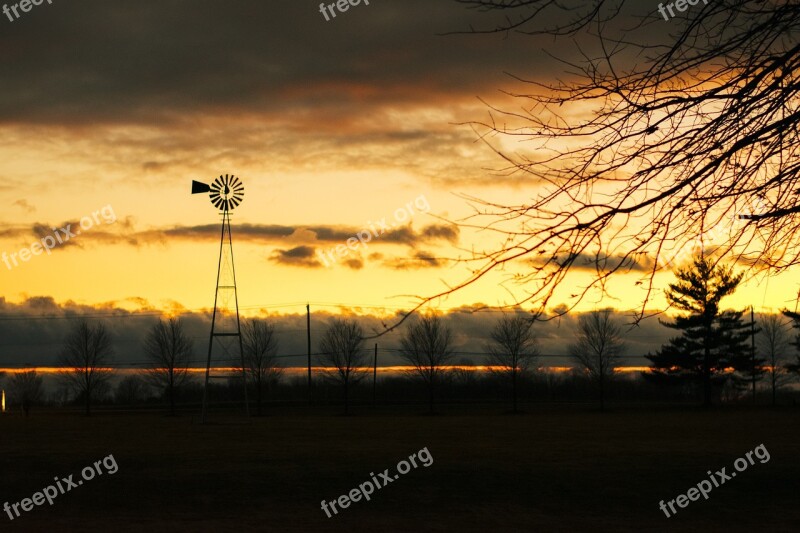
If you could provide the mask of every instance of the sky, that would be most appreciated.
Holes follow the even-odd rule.
[[[202,338],[203,318],[213,303],[221,217],[205,195],[190,195],[192,179],[208,183],[223,174],[235,174],[245,185],[244,200],[231,217],[240,305],[243,316],[271,316],[293,332],[310,302],[320,323],[338,313],[362,316],[373,326],[398,317],[421,297],[436,294],[468,277],[472,265],[458,260],[502,244],[495,235],[457,224],[475,211],[467,196],[514,205],[536,196],[539,184],[525,176],[501,171],[506,165],[493,148],[525,151],[524,143],[501,138],[481,139],[469,122],[487,120],[490,106],[523,111],[524,102],[509,95],[526,91],[524,80],[551,82],[567,74],[550,53],[574,54],[546,38],[523,35],[453,33],[489,24],[490,17],[450,0],[372,0],[326,21],[317,2],[287,0],[55,1],[31,8],[14,20],[0,15],[0,202],[0,299],[0,364],[52,362],[67,320],[54,319],[47,327],[24,318],[39,315],[136,313],[151,317],[163,313],[197,317],[195,336]],[[464,310],[512,304],[526,289],[513,282],[513,266],[433,304],[457,325],[466,351],[468,331],[485,336],[491,320]],[[786,275],[780,279],[752,279],[727,304],[775,310],[795,305],[798,281]],[[576,311],[613,307],[623,313],[640,303],[639,270],[610,284],[608,296],[591,293]],[[578,270],[553,301],[553,308],[563,304],[574,287],[588,282],[590,273]],[[653,322],[640,339],[662,342],[669,333]],[[653,309],[664,308],[662,292],[672,277],[659,274]],[[137,339],[142,329],[120,320],[120,339]],[[562,329],[552,326],[552,352],[563,353]],[[474,324],[459,320],[461,315],[484,318]],[[303,346],[287,338],[287,352]]]

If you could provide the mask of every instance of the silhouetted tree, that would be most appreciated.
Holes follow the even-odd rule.
[[[577,338],[576,342],[569,347],[569,354],[588,374],[591,379],[597,383],[599,394],[600,410],[604,409],[606,383],[613,375],[614,370],[620,363],[620,358],[625,348],[620,329],[613,319],[611,309],[593,311],[580,315],[578,319]]]
[[[698,378],[701,383],[704,406],[712,405],[712,387],[736,377],[726,373],[727,367],[746,374],[753,370],[748,342],[750,326],[742,321],[742,311],[720,311],[720,300],[734,292],[741,280],[743,274],[734,274],[731,268],[727,268],[700,254],[694,258],[692,264],[676,271],[677,282],[669,284],[666,297],[671,306],[689,314],[677,316],[673,322],[661,321],[664,326],[681,331],[683,335],[672,339],[655,354],[646,356],[653,364],[645,376],[658,382],[672,382]]]
[[[475,386],[479,380],[474,361],[467,357],[461,357],[455,362],[456,366],[452,369],[451,376],[451,382],[458,387],[468,389]]]
[[[800,3],[788,1],[760,2],[733,0],[705,2],[679,13],[666,24],[655,3],[630,0],[566,2],[555,0],[458,0],[467,6],[488,13],[486,26],[467,31],[480,33],[503,32],[552,36],[553,55],[560,55],[567,73],[550,83],[518,72],[514,80],[529,87],[509,90],[521,103],[505,110],[489,106],[487,120],[470,122],[477,135],[500,155],[499,175],[536,185],[536,194],[517,205],[468,197],[476,212],[461,227],[490,228],[498,241],[465,258],[471,274],[444,291],[421,298],[418,308],[482,279],[490,272],[527,265],[513,277],[520,288],[513,303],[532,302],[544,312],[570,272],[591,272],[592,279],[572,292],[565,313],[593,290],[604,291],[611,276],[640,272],[641,305],[637,320],[644,316],[660,270],[701,239],[725,259],[743,259],[755,270],[783,271],[800,262],[800,195],[791,193],[800,188],[800,48],[796,36],[800,28]],[[739,224],[737,214],[763,210],[770,214]]]
[[[776,393],[786,382],[789,376],[785,365],[787,352],[789,348],[789,335],[785,323],[780,315],[768,314],[761,317],[759,321],[760,325],[759,339],[760,351],[765,357],[765,362],[769,366],[767,373],[771,388],[771,405],[776,405]]]
[[[428,387],[430,412],[434,413],[435,396],[436,388],[442,372],[442,367],[450,361],[453,355],[451,348],[452,334],[449,328],[444,325],[440,317],[435,315],[424,315],[409,324],[401,340],[401,357],[414,367],[412,373],[420,379]]]
[[[283,368],[278,367],[276,357],[278,346],[274,325],[262,320],[251,319],[244,322],[242,329],[244,356],[244,361],[256,394],[257,415],[261,416],[263,399],[269,387],[277,383],[284,372]]]
[[[9,392],[13,399],[21,404],[25,415],[28,416],[32,406],[38,403],[41,399],[43,392],[43,378],[34,370],[14,374],[11,379],[9,385]]]
[[[800,376],[800,333],[798,333],[790,343],[797,351],[795,362],[786,364],[785,369],[796,376]],[[782,311],[782,313],[792,320],[792,325],[793,329],[800,329],[800,313],[793,312],[786,310]]]
[[[114,398],[115,402],[124,405],[134,405],[143,401],[147,395],[147,384],[141,376],[137,375],[129,375],[122,378],[115,389]]]
[[[487,358],[487,364],[500,368],[498,372],[510,382],[512,395],[513,412],[518,412],[518,384],[520,379],[529,370],[530,366],[538,355],[535,336],[532,330],[533,321],[530,317],[515,315],[504,315],[492,329],[490,336],[492,341],[488,348],[490,354]]]
[[[112,341],[103,323],[98,323],[92,326],[84,320],[76,324],[66,338],[60,360],[60,365],[65,368],[59,373],[62,379],[71,392],[84,400],[85,404],[85,414],[90,416],[92,402],[108,392],[108,383],[113,373],[109,367],[113,353]]]
[[[368,375],[367,360],[367,354],[364,348],[364,337],[362,327],[352,319],[333,319],[323,334],[318,348],[321,353],[318,357],[321,364],[332,369],[323,374],[326,378],[341,384],[343,389],[343,394],[345,414],[349,414],[349,390],[352,385],[356,384]]]
[[[192,341],[184,332],[181,320],[172,316],[167,320],[160,320],[152,326],[145,340],[144,351],[152,367],[147,370],[149,378],[158,391],[168,400],[170,416],[175,414],[175,398],[177,389],[186,382],[188,374],[188,368],[191,358],[193,347]]]

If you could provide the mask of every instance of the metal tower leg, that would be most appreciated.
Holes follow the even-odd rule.
[[[201,423],[206,423],[209,407],[209,385],[211,378],[218,377],[211,375],[212,361],[212,355],[215,342],[228,356],[231,345],[238,346],[239,354],[238,360],[241,365],[241,376],[244,395],[245,413],[249,418],[249,406],[245,363],[240,321],[233,253],[229,211],[225,208],[223,215],[220,243],[220,248],[214,306],[212,318],[203,395]],[[224,310],[229,309],[231,295],[233,300],[234,307],[226,318]],[[228,358],[231,362],[236,359]],[[236,337],[235,341],[229,337]],[[235,323],[233,320],[235,313]]]

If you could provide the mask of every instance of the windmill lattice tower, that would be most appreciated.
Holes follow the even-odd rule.
[[[244,396],[245,413],[249,416],[246,375],[238,302],[231,233],[231,211],[243,201],[244,187],[239,178],[228,174],[219,176],[211,185],[192,180],[192,194],[208,193],[212,204],[221,211],[222,219],[218,268],[214,308],[212,318],[203,395],[201,422],[205,424],[209,407],[209,382],[213,379],[241,379]],[[236,362],[241,365],[241,375],[231,371]],[[216,373],[212,374],[213,363],[223,363],[222,367],[213,366]],[[212,359],[215,346],[217,350],[217,357]]]

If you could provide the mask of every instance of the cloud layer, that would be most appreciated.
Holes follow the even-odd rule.
[[[88,306],[70,302],[58,303],[49,297],[32,297],[16,305],[0,299],[0,367],[13,367],[25,365],[50,366],[57,362],[64,338],[78,320],[102,321],[107,325],[114,340],[115,353],[114,360],[118,366],[138,367],[143,363],[142,341],[148,330],[162,314],[142,299]],[[481,310],[477,307],[462,307],[443,315],[446,324],[451,328],[457,359],[483,364],[490,331],[502,313]],[[262,310],[257,314],[275,324],[280,344],[281,362],[286,366],[302,366],[305,360],[306,348],[306,312],[281,314]],[[547,355],[539,363],[548,366],[570,365],[570,360],[565,357],[568,345],[573,342],[578,314],[535,324],[541,353]],[[385,330],[385,326],[395,323],[404,313],[399,310],[378,313],[365,309],[343,307],[323,310],[312,302],[312,331],[315,339],[334,316],[352,316],[360,323],[368,336]],[[645,319],[636,329],[624,330],[627,347],[625,365],[634,366],[647,363],[641,356],[663,344],[673,332],[659,324],[656,318]],[[194,361],[201,367],[207,346],[210,317],[209,311],[193,311],[176,307],[171,313],[182,318],[187,334],[194,339]],[[404,325],[397,330],[371,341],[395,354]],[[381,360],[381,367],[402,364],[398,355],[389,355]],[[629,316],[615,311],[615,319],[621,325],[629,322]],[[138,311],[127,310],[132,306],[138,307]]]

